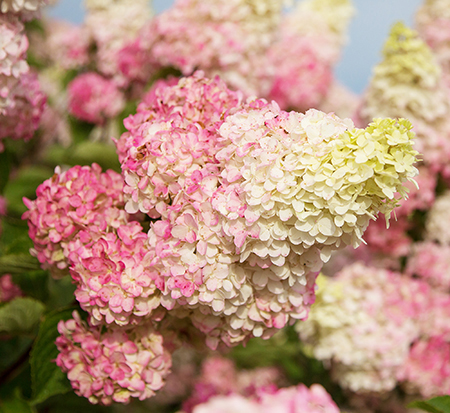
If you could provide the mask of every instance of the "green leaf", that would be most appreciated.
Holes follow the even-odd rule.
[[[14,283],[18,285],[23,293],[27,296],[38,300],[45,303],[48,298],[49,294],[48,283],[49,285],[49,275],[47,271],[41,270],[37,270],[35,271],[30,271],[22,273],[13,274],[12,278]]]
[[[50,313],[41,324],[37,338],[31,353],[30,361],[33,392],[32,404],[35,405],[44,401],[53,395],[66,393],[72,389],[66,376],[54,362],[58,354],[58,352],[55,341],[59,334],[57,330],[57,326],[60,320],[69,320],[72,316],[73,308],[51,313]]]
[[[0,413],[34,413],[35,409],[27,402],[21,397],[19,389],[16,389],[13,394],[13,395],[0,402]]]
[[[0,333],[13,334],[27,334],[33,332],[33,329],[37,326],[44,311],[44,305],[40,302],[31,298],[25,297],[19,297],[7,303],[0,308]]]
[[[8,273],[13,274],[21,273],[27,271],[34,271],[40,269],[40,265],[38,260],[34,257],[29,254],[13,254],[9,255],[0,256],[0,274],[4,274]]]
[[[9,181],[6,186],[4,191],[4,195],[7,199],[9,212],[19,216],[28,209],[26,207],[23,203],[22,198],[25,197],[32,199],[36,199],[36,190],[39,184],[53,175],[53,171],[49,168],[41,166],[28,166],[19,170],[14,179]]]
[[[0,194],[4,192],[3,191],[8,181],[9,177],[10,170],[11,164],[11,157],[8,151],[6,149],[5,151],[0,153]]]
[[[411,403],[406,407],[411,408],[416,408],[432,413],[450,413],[450,396],[439,396],[441,397],[436,397],[426,401],[416,401]]]
[[[70,154],[70,163],[76,165],[90,165],[95,162],[101,166],[103,170],[108,169],[112,169],[118,172],[121,170],[116,151],[115,146],[99,142],[86,141],[79,144],[73,148]]]

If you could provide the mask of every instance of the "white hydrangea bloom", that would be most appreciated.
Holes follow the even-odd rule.
[[[418,326],[415,322],[413,314],[407,314],[410,309],[408,302],[414,295],[414,281],[383,269],[371,268],[358,263],[343,269],[335,278],[329,279],[319,275],[318,283],[320,287],[317,296],[317,301],[312,307],[307,320],[296,324],[296,328],[308,351],[316,358],[331,363],[332,375],[341,386],[356,392],[385,392],[393,389],[397,383],[397,373],[407,359],[411,343],[418,335]]]

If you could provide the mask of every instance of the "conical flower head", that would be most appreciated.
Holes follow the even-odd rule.
[[[450,133],[450,123],[447,115],[450,110],[450,102],[448,94],[444,88],[440,68],[430,49],[414,30],[410,29],[401,23],[397,23],[393,27],[383,50],[384,60],[374,68],[373,76],[364,96],[359,118],[368,123],[371,119],[380,117],[403,118],[409,119],[414,127],[418,144],[417,148],[423,155],[424,161],[436,171],[442,171],[446,169],[447,160],[450,155],[450,143],[448,137]]]
[[[394,25],[386,42],[383,51],[384,61],[374,69],[375,79],[379,76],[392,78],[392,80],[398,83],[414,85],[418,85],[425,88],[435,87],[438,83],[440,79],[440,69],[438,66],[431,50],[419,37],[417,32],[407,27],[403,23],[399,22]]]

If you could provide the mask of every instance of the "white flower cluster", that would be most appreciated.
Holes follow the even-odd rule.
[[[409,315],[407,310],[395,306],[406,306],[411,297],[413,281],[382,269],[371,268],[358,263],[344,268],[335,278],[329,279],[321,275],[318,279],[319,289],[316,303],[312,306],[308,319],[301,323],[297,323],[296,328],[306,346],[306,350],[319,360],[327,360],[331,365],[333,378],[343,387],[356,392],[382,392],[392,390],[397,383],[397,372],[403,365],[407,359],[411,342],[418,335],[413,313]]]

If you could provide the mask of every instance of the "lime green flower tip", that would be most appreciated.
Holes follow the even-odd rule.
[[[375,75],[389,76],[394,77],[396,81],[402,83],[431,85],[438,81],[440,74],[440,69],[431,50],[419,36],[417,32],[409,28],[399,21],[392,28],[389,37],[384,46],[383,53],[384,61],[375,68]]]
[[[404,119],[396,120],[388,118],[384,119],[376,119],[365,129],[355,129],[344,132],[338,139],[332,155],[332,161],[348,177],[348,186],[341,189],[341,197],[348,198],[361,197],[371,199],[372,206],[366,211],[375,215],[378,211],[385,214],[387,221],[391,212],[401,198],[407,198],[407,190],[402,183],[406,181],[413,181],[418,172],[414,165],[417,160],[418,152],[413,149],[413,140],[415,136],[411,130],[412,126],[408,120]]]

